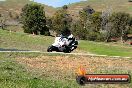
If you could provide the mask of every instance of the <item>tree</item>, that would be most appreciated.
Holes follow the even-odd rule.
[[[129,24],[129,29],[127,34],[132,34],[132,17],[130,17]]]
[[[95,10],[91,7],[89,5],[85,7],[84,7],[82,11],[79,11],[79,15],[81,22],[84,27],[85,29],[88,24],[86,26],[86,23],[88,23],[92,14],[95,13]]]
[[[65,10],[69,9],[68,8],[67,4],[66,6],[65,4],[62,8]]]
[[[57,11],[56,12],[53,17],[52,20],[53,30],[56,31],[57,34],[60,34],[63,30],[64,29],[68,29],[66,28],[70,29],[72,20],[72,16],[71,18],[70,13],[69,15],[67,11],[68,7],[66,6],[67,5],[63,6],[63,8]]]
[[[101,27],[101,13],[97,12],[96,12],[92,14],[90,19],[91,25],[92,28],[93,26],[93,31],[98,32],[100,31]]]
[[[73,31],[75,36],[76,36],[80,39],[90,40],[95,41],[104,41],[108,42],[111,38],[115,38],[120,37],[122,42],[124,40],[125,40],[127,34],[130,33],[131,33],[132,27],[132,18],[130,21],[130,15],[126,13],[121,12],[113,13],[112,14],[112,10],[111,8],[107,8],[106,11],[102,12],[103,13],[97,12],[96,12],[89,6],[88,6],[83,9],[83,10],[79,12],[79,16],[80,18],[74,23],[73,23],[72,27],[72,31]]]
[[[24,30],[24,32],[29,33],[36,34],[40,34],[38,33],[43,34],[45,35],[45,32],[49,32],[49,30],[47,30],[46,25],[46,19],[44,11],[44,7],[42,5],[34,3],[30,4],[28,4],[23,7],[22,10],[21,19],[22,17],[22,22]]]
[[[116,31],[112,34],[116,34],[113,36],[118,37],[120,37],[122,42],[123,42],[124,38],[125,40],[126,34],[127,33],[129,29],[129,25],[130,15],[126,13],[120,12],[116,12],[118,13],[113,13],[110,19],[110,21],[112,24],[112,29],[113,29]]]
[[[83,9],[83,10],[79,12],[79,17],[80,17],[78,21],[77,21],[73,24],[72,31],[74,31],[75,35],[80,39],[82,39],[86,40],[86,39],[94,41],[99,39],[98,36],[100,36],[100,32],[99,32],[101,28],[101,14],[99,12],[95,12],[93,8],[89,6],[88,6],[84,8]]]
[[[75,36],[79,39],[86,40],[87,38],[88,33],[87,29],[83,28],[83,26],[80,21],[81,20],[78,20],[72,24],[71,30],[74,36]]]
[[[112,25],[109,19],[110,19],[110,17],[112,14],[112,8],[109,7],[108,9],[107,7],[105,11],[102,11],[101,20],[101,32],[104,36],[105,42],[108,42],[111,38],[113,33],[111,32],[113,32],[112,27]]]
[[[51,17],[47,17],[46,20],[46,24],[49,29],[50,29],[54,28],[52,26],[52,21]]]

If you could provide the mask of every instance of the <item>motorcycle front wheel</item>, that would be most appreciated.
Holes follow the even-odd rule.
[[[47,52],[52,52],[53,50],[53,46],[49,46],[47,50]]]
[[[69,47],[67,46],[64,47],[66,48],[62,51],[65,53],[71,53],[71,51]]]

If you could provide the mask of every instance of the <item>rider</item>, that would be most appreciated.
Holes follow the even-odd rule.
[[[73,35],[72,35],[70,30],[69,30],[67,26],[62,32],[61,30],[61,36],[66,38],[69,39],[73,38]]]
[[[71,35],[71,32],[68,28],[67,26],[61,33],[61,37],[63,38],[67,38],[68,40],[68,41],[67,45],[71,45],[71,44],[74,38],[72,33]]]

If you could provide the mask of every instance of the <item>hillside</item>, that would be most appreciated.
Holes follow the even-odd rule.
[[[89,0],[87,1],[82,1],[77,3],[73,3],[68,5],[69,6],[69,10],[68,10],[70,14],[74,17],[78,16],[78,13],[81,9],[82,11],[82,8],[88,5],[89,5],[95,9],[96,11],[100,11],[100,12],[106,9],[107,8],[112,8],[112,11],[117,12],[117,11],[121,11],[126,12],[132,14],[132,2],[128,2],[128,0]],[[21,9],[25,4],[33,2],[30,0],[7,0],[5,1],[0,1],[0,12],[3,11],[11,11],[15,12],[19,14],[21,11]],[[52,16],[58,8],[55,8],[51,6],[44,5],[45,9],[46,16]]]
[[[32,1],[30,0],[7,0],[5,1],[0,1],[0,13],[6,13],[7,11],[10,12],[14,12],[18,14],[20,14],[21,10],[24,5],[28,3],[32,3]],[[45,9],[46,16],[52,16],[54,14],[55,10],[53,7],[49,6],[43,4]]]
[[[80,9],[81,11],[82,9],[82,8],[88,5],[89,5],[97,11],[100,11],[101,12],[107,8],[112,8],[113,13],[114,12],[117,12],[122,11],[123,12],[130,13],[132,16],[132,2],[128,2],[128,0],[89,0],[87,1],[82,1],[77,3],[69,4],[69,13],[71,13],[73,15],[77,16]]]

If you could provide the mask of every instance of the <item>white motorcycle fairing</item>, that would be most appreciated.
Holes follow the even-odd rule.
[[[70,41],[69,42],[67,38],[57,37],[56,36],[55,41],[52,45],[56,47],[61,51],[62,51],[66,48],[62,46],[67,45],[71,42]]]
[[[54,43],[50,46],[48,47],[47,52],[53,52],[51,51],[61,52],[70,53],[72,51],[77,48],[78,42],[75,38],[69,38],[61,36],[57,37],[56,36]]]

